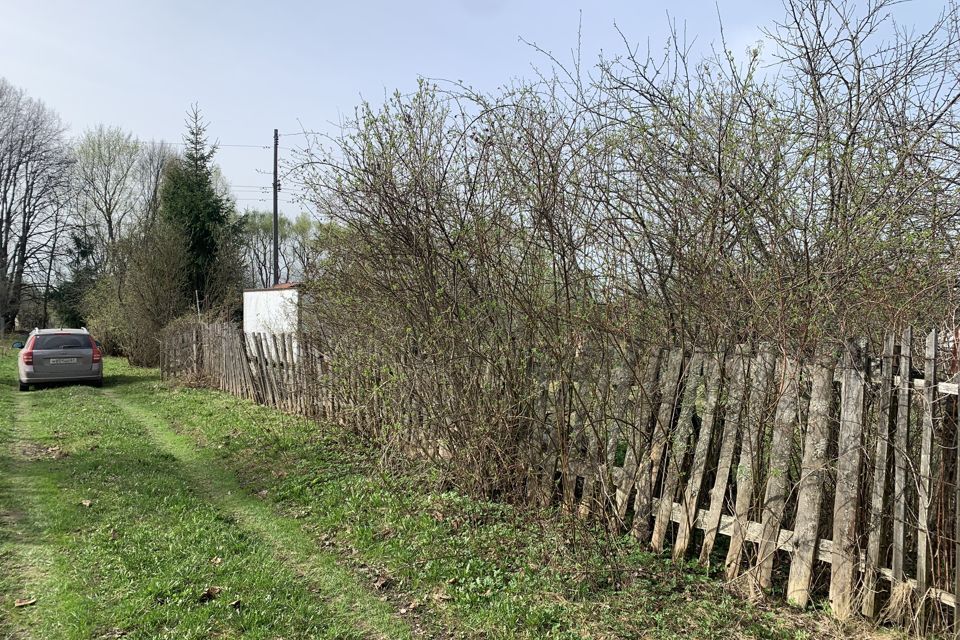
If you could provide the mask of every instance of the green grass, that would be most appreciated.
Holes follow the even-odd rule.
[[[155,371],[134,369],[117,360],[108,361],[106,388],[58,387],[22,394],[15,392],[12,357],[0,360],[0,638],[85,638],[96,637],[243,638],[466,637],[501,638],[817,638],[834,630],[821,616],[754,607],[728,592],[704,570],[642,552],[625,539],[611,542],[556,513],[542,519],[443,490],[429,470],[415,467],[383,472],[371,454],[329,425],[322,426],[208,390],[175,387],[158,382]],[[13,609],[14,598],[37,597],[34,607]],[[210,585],[222,588],[216,599],[202,596]]]
[[[0,396],[5,415],[3,482],[0,489],[0,509],[4,514],[2,553],[4,573],[0,637],[57,638],[123,637],[138,638],[325,638],[404,637],[405,625],[380,601],[360,588],[350,573],[337,567],[330,554],[319,554],[316,566],[328,570],[322,576],[291,561],[277,543],[298,542],[287,519],[269,513],[252,497],[240,491],[227,474],[208,467],[202,457],[176,455],[185,443],[157,443],[149,426],[132,418],[99,390],[86,387],[59,387],[14,396],[12,376],[7,375]],[[120,394],[129,382],[151,386],[147,371],[112,388]],[[37,598],[33,607],[13,609],[14,598]],[[204,595],[210,586],[221,589],[215,598]],[[259,517],[268,520],[251,525]]]

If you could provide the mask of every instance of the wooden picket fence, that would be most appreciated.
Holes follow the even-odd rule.
[[[213,387],[256,402],[313,418],[326,419],[331,417],[336,406],[329,389],[324,383],[326,368],[323,354],[311,345],[300,345],[293,334],[243,333],[236,325],[219,323],[179,327],[165,333],[161,372],[163,378],[192,376]]]
[[[813,599],[829,598],[831,611],[842,618],[857,611],[927,629],[960,622],[954,612],[960,591],[960,441],[953,341],[941,346],[936,329],[927,335],[921,351],[916,354],[912,329],[888,334],[879,357],[872,357],[852,341],[843,352],[801,364],[766,347],[737,346],[724,353],[678,348],[656,349],[640,360],[626,390],[623,416],[597,421],[575,412],[561,430],[556,423],[557,383],[545,381],[535,408],[544,431],[531,439],[528,496],[539,503],[559,503],[586,517],[600,517],[629,532],[658,552],[670,549],[677,560],[693,554],[704,564],[722,561],[726,577],[759,595],[782,591],[790,603],[803,608]],[[177,329],[165,335],[164,377],[194,375],[229,393],[310,417],[331,420],[354,408],[364,389],[359,375],[355,387],[333,384],[330,364],[321,352],[291,335],[243,334],[236,326],[221,324]],[[423,442],[430,425],[416,425],[417,407],[405,406],[406,423]],[[425,443],[435,453],[444,443]]]

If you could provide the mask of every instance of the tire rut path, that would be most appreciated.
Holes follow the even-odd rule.
[[[382,600],[364,587],[351,572],[340,565],[339,557],[320,548],[296,520],[277,514],[269,505],[254,497],[242,488],[234,475],[209,451],[199,447],[193,440],[176,432],[170,424],[147,409],[111,390],[104,390],[103,395],[130,419],[140,424],[157,447],[177,459],[192,482],[206,499],[218,508],[234,517],[239,524],[265,542],[277,558],[307,580],[344,620],[370,638],[412,638],[413,634],[407,624],[393,609],[390,603]]]

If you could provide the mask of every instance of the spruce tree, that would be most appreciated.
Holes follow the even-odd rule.
[[[206,310],[220,302],[211,298],[210,275],[214,270],[220,243],[230,223],[232,203],[217,193],[214,183],[213,161],[218,145],[207,142],[206,125],[198,107],[194,104],[186,117],[187,132],[184,137],[185,150],[182,156],[168,166],[160,194],[161,216],[182,232],[188,258],[188,297],[193,300],[195,293]]]

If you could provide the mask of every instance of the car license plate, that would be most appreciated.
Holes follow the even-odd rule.
[[[77,363],[77,358],[53,358],[49,359],[49,363],[53,365],[62,364],[73,364]]]

